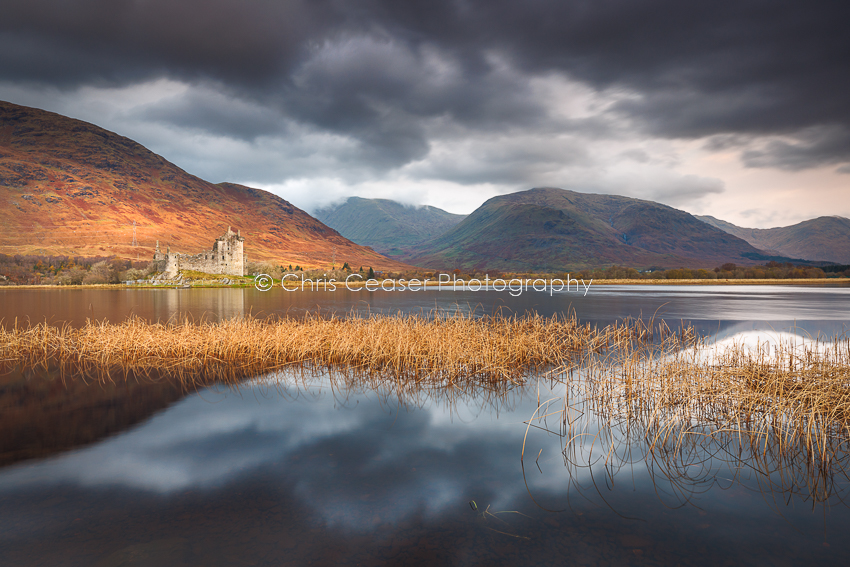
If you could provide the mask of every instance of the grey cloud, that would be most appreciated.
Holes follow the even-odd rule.
[[[159,74],[194,78],[205,77],[256,84],[263,84],[297,60],[304,41],[329,26],[334,14],[323,1],[307,2],[292,0],[277,2],[247,3],[228,0],[119,2],[108,0],[83,0],[71,3],[58,0],[12,0],[5,3],[0,31],[13,32],[35,46],[46,46],[45,51],[61,54],[64,50],[73,53],[77,64],[56,79],[43,66],[45,62],[37,59],[28,71],[28,78],[51,83],[58,81],[69,84],[103,81],[113,84],[126,84],[127,69],[137,69],[143,74]],[[100,64],[90,66],[92,60]]]
[[[37,35],[28,35],[19,31],[5,31],[0,28],[0,67],[3,79],[66,88],[70,88],[84,84],[127,84],[152,78],[163,73],[163,69],[140,65],[132,58],[120,60],[113,51],[107,50],[91,49],[77,44],[70,44],[59,38]]]
[[[641,94],[639,99],[618,105],[623,113],[644,121],[648,130],[665,135],[695,137],[725,132],[759,133],[795,130],[817,123],[849,122],[850,110],[842,101],[850,81],[847,69],[850,41],[844,29],[850,6],[828,1],[803,4],[729,0],[721,2],[699,3],[664,0],[639,2],[625,1],[536,3],[529,6],[503,1],[486,12],[502,15],[494,22],[508,47],[524,69],[557,68],[600,87],[623,84]]]
[[[850,129],[832,127],[834,128],[813,128],[801,133],[796,136],[796,141],[790,142],[783,140],[771,140],[761,147],[744,151],[742,157],[744,163],[748,168],[768,167],[791,171],[795,171],[827,165],[831,165],[850,161]]]
[[[721,127],[743,120],[746,128],[803,127],[819,116],[848,118],[841,94],[850,81],[845,74],[849,42],[843,28],[849,8],[836,2],[783,3],[731,0],[709,4],[679,2],[675,0],[517,3],[509,0],[318,2],[297,1],[252,3],[218,0],[211,2],[154,0],[142,3],[95,0],[76,2],[17,0],[4,5],[4,28],[31,39],[69,48],[89,58],[111,56],[116,74],[135,65],[153,71],[275,86],[285,81],[316,45],[340,37],[384,37],[415,50],[432,44],[451,54],[461,64],[469,89],[489,70],[488,53],[500,52],[526,72],[561,71],[599,86],[628,85],[647,95],[645,110],[658,109],[657,101],[667,101],[669,121],[663,128],[676,132],[713,130],[708,117]],[[78,66],[81,82],[105,77],[107,70]],[[791,107],[802,99],[817,99],[822,104]],[[705,103],[722,98],[725,104],[706,110]],[[780,108],[789,112],[771,114]],[[44,81],[54,80],[45,72]]]
[[[759,219],[762,225],[765,225],[771,227],[776,226],[774,222],[775,214],[767,213],[764,208],[751,208],[739,211],[739,214],[743,217],[749,219]]]
[[[293,73],[292,84],[281,103],[290,114],[319,127],[353,136],[375,151],[370,160],[383,161],[388,168],[424,157],[429,148],[426,125],[429,120],[447,118],[457,124],[468,124],[478,129],[502,131],[516,125],[533,128],[544,123],[547,112],[543,104],[530,94],[522,79],[492,66],[478,68],[473,74],[449,54],[427,46],[418,48],[386,38],[359,38],[343,38],[323,45]]]
[[[445,147],[429,158],[427,162],[409,167],[406,172],[416,178],[447,179],[463,184],[490,183],[517,185],[545,185],[559,175],[563,168],[573,166],[589,166],[593,164],[593,159],[582,141],[575,138],[553,142],[549,139],[526,136],[515,136],[489,137],[483,135],[462,140],[445,140]]]
[[[648,163],[651,159],[648,153],[643,150],[638,149],[634,149],[625,151],[620,154],[621,157],[635,161],[641,163]]]
[[[703,177],[692,175],[685,175],[675,182],[668,184],[662,183],[643,194],[655,200],[675,206],[685,204],[712,194],[719,194],[725,192],[725,185],[720,179]]]
[[[251,142],[262,135],[287,135],[286,119],[272,108],[256,104],[210,89],[192,89],[179,96],[159,100],[155,103],[139,108],[132,113],[141,120],[158,122],[203,131],[209,134],[227,136]]]
[[[656,201],[675,207],[690,203],[713,194],[719,194],[725,192],[725,183],[720,179],[691,175],[681,175],[670,172],[652,170],[645,173],[635,172],[627,172],[616,175],[593,180],[561,183],[562,187],[574,190],[624,195]]]
[[[266,136],[288,137],[287,124],[294,123],[354,140],[356,149],[338,156],[340,164],[357,162],[377,171],[389,171],[424,158],[434,145],[432,121],[448,120],[484,134],[517,129],[529,134],[573,133],[592,124],[554,120],[546,103],[530,89],[531,80],[553,74],[582,82],[598,92],[608,89],[631,93],[600,114],[607,118],[594,124],[670,138],[714,137],[706,147],[770,135],[798,137],[800,143],[778,142],[747,150],[746,165],[794,170],[850,160],[850,148],[843,140],[808,141],[804,134],[814,127],[850,130],[850,109],[843,94],[850,90],[850,37],[844,29],[850,6],[837,2],[777,3],[764,0],[723,0],[706,4],[671,0],[540,1],[522,4],[511,0],[362,0],[293,0],[245,3],[234,0],[150,0],[143,2],[104,0],[8,0],[0,24],[0,79],[71,89],[86,85],[124,86],[163,77],[194,85],[216,84],[239,104],[229,106],[216,99],[187,98],[144,110],[149,119],[245,140]],[[532,172],[548,165],[529,164]]]
[[[752,136],[733,134],[719,134],[710,137],[703,145],[704,149],[712,152],[716,151],[733,150],[737,150],[752,142]]]

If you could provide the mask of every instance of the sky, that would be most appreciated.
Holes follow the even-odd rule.
[[[213,182],[230,181],[267,189],[310,212],[353,195],[437,206],[455,213],[469,213],[490,197],[541,186],[644,198],[753,228],[782,226],[823,215],[850,215],[850,4],[838,1],[525,0],[4,0],[0,28],[0,99],[85,120],[136,140],[188,172]]]

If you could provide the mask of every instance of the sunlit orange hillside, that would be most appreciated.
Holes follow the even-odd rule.
[[[143,260],[151,258],[157,241],[177,252],[195,253],[207,248],[230,225],[245,237],[245,253],[249,261],[271,260],[284,265],[324,268],[348,262],[354,269],[365,266],[388,270],[403,269],[407,266],[350,241],[285,200],[265,191],[227,183],[213,184],[189,174],[135,142],[91,124],[41,110],[0,102],[0,252],[10,254],[109,256]],[[137,245],[133,245],[134,220]]]

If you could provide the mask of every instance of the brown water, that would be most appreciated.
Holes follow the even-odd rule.
[[[360,313],[428,312],[435,309],[459,310],[490,314],[500,309],[505,314],[535,312],[544,315],[573,312],[583,321],[607,321],[627,317],[656,317],[674,321],[686,319],[697,322],[715,321],[724,324],[745,322],[768,323],[777,326],[811,321],[821,328],[839,328],[850,319],[850,286],[599,286],[592,283],[588,291],[555,293],[527,291],[514,298],[509,292],[432,290],[415,292],[351,291],[339,287],[337,291],[290,292],[275,288],[265,293],[254,289],[201,288],[197,289],[0,289],[0,317],[5,327],[24,321],[81,324],[87,319],[118,321],[134,315],[153,321],[188,316],[196,320],[226,318],[244,315],[298,315],[307,312],[335,313],[341,317],[353,311]]]
[[[760,460],[731,446],[692,451],[674,463],[647,454],[639,431],[610,427],[588,412],[580,440],[570,443],[558,434],[557,419],[526,425],[542,399],[564,397],[563,385],[536,382],[500,395],[490,392],[420,392],[400,399],[390,384],[376,391],[317,377],[276,376],[235,390],[214,388],[186,394],[161,384],[64,385],[54,376],[11,375],[0,382],[0,422],[6,466],[0,469],[0,565],[680,565],[754,564],[787,565],[841,562],[850,550],[846,475],[831,474],[826,485],[812,486],[804,462]],[[89,317],[119,321],[131,313],[150,319],[167,319],[176,313],[217,318],[250,313],[302,313],[318,305],[323,312],[420,310],[431,308],[560,312],[573,308],[581,318],[598,322],[653,312],[660,306],[671,321],[688,319],[721,336],[761,327],[782,330],[796,322],[798,332],[834,332],[850,320],[847,289],[631,288],[593,290],[583,298],[531,294],[517,298],[470,292],[357,296],[314,292],[297,295],[249,290],[8,290],[0,292],[5,323],[26,317],[79,324]],[[519,460],[525,439],[525,464]]]

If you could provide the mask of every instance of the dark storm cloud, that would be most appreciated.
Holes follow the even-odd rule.
[[[673,135],[696,136],[725,131],[771,132],[777,129],[794,129],[820,122],[847,121],[850,113],[843,97],[849,85],[850,40],[845,30],[850,9],[846,3],[827,1],[806,3],[762,1],[681,2],[677,0],[556,2],[552,1],[469,0],[458,4],[457,10],[432,11],[433,2],[386,3],[386,25],[418,30],[418,38],[436,38],[466,54],[469,62],[485,48],[498,49],[510,54],[520,67],[529,72],[560,70],[600,87],[627,86],[644,95],[639,101],[620,105],[623,111],[639,116],[648,113],[649,122],[657,131]]]
[[[245,2],[229,0],[199,0],[185,1],[153,0],[80,0],[71,2],[60,0],[5,1],[0,28],[3,32],[23,39],[19,52],[5,52],[4,59],[22,62],[5,73],[6,78],[19,78],[68,85],[92,82],[123,84],[134,77],[167,75],[192,79],[206,77],[256,85],[275,80],[279,73],[285,73],[309,39],[327,27],[333,14],[321,0],[306,2],[295,0],[268,2]],[[75,63],[56,76],[50,56],[64,57],[70,52]]]
[[[276,115],[355,138],[363,147],[360,157],[388,169],[422,158],[431,146],[426,122],[444,118],[482,131],[498,131],[521,125],[530,130],[572,127],[567,123],[553,125],[545,103],[531,94],[529,80],[556,73],[599,89],[630,93],[606,111],[644,133],[662,137],[693,138],[716,135],[758,136],[780,134],[801,139],[751,149],[745,158],[750,166],[795,169],[850,160],[847,143],[806,139],[813,128],[850,130],[850,108],[845,101],[850,85],[850,35],[843,29],[850,13],[846,3],[733,0],[695,3],[678,0],[557,1],[471,0],[354,1],[116,0],[50,1],[5,1],[0,26],[0,64],[3,79],[69,87],[91,84],[119,86],[163,76],[182,81],[219,83],[248,103],[270,108]],[[203,104],[199,110],[182,113],[150,110],[157,120],[209,124],[209,129],[249,139],[266,134],[276,123],[253,119],[237,120],[225,110],[205,113]]]
[[[137,110],[136,113],[141,120],[154,121],[226,136],[248,141],[252,141],[261,136],[285,134],[287,128],[285,118],[271,109],[260,105],[247,103],[235,97],[208,89],[209,90],[192,90],[180,95],[160,100]]]
[[[799,141],[794,143],[782,140],[772,140],[761,148],[745,150],[741,156],[746,167],[771,167],[791,171],[796,171],[826,165],[831,165],[847,161],[850,151],[850,129],[836,127],[827,129],[817,128],[802,132],[795,136]]]

